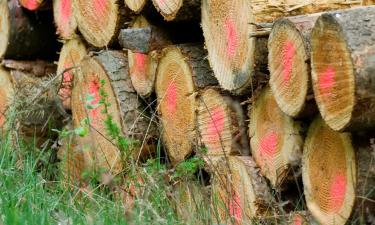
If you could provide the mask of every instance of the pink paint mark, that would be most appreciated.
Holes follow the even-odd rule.
[[[242,216],[241,201],[239,196],[237,192],[235,191],[233,191],[232,197],[229,201],[229,207],[228,205],[229,213],[232,217],[234,217],[236,223],[242,220]]]
[[[61,20],[64,25],[65,25],[69,22],[72,15],[72,4],[71,0],[62,0],[61,3],[60,10]]]
[[[346,176],[343,172],[340,172],[335,175],[330,188],[329,208],[330,212],[338,212],[343,205],[346,192],[346,187],[347,183]]]
[[[284,44],[282,53],[282,57],[283,73],[282,71],[284,83],[288,84],[290,80],[293,66],[293,59],[295,55],[295,49],[294,44],[292,41],[288,41]]]
[[[238,43],[238,36],[237,32],[235,28],[235,25],[232,19],[231,18],[227,18],[225,22],[225,27],[227,42],[227,54],[230,59],[232,59],[234,56],[236,52]]]
[[[334,78],[336,73],[335,69],[331,66],[328,66],[322,74],[321,73],[318,79],[318,87],[321,94],[325,96],[331,96],[335,82]]]
[[[167,92],[166,91],[166,96],[167,110],[170,115],[172,115],[176,112],[177,106],[177,89],[176,85],[174,81],[170,81],[168,85]]]
[[[60,89],[60,93],[64,96],[61,97],[70,97],[71,93],[71,89],[73,80],[73,75],[72,71],[68,71],[63,74],[63,78],[62,85]],[[72,68],[73,64],[69,62],[65,62],[64,67],[64,69]]]
[[[88,91],[90,95],[93,95],[94,99],[90,102],[88,103],[94,106],[98,104],[100,100],[100,97],[99,90],[101,86],[99,82],[95,80],[90,82],[89,83],[89,87]],[[99,123],[99,112],[100,112],[98,107],[95,108],[90,110],[89,111],[89,118],[91,119],[91,123],[94,125],[98,125]]]
[[[301,216],[299,215],[295,215],[293,220],[293,224],[296,225],[302,225],[303,221]]]
[[[278,140],[278,136],[276,132],[275,131],[271,131],[263,137],[260,141],[260,155],[266,159],[268,160],[273,158],[275,154],[277,151]]]
[[[26,9],[31,10],[35,10],[39,7],[40,3],[36,0],[27,0],[25,1],[21,1],[24,3],[22,4]]]
[[[146,64],[147,56],[146,54],[136,53],[135,54],[135,69],[138,74],[142,74],[144,75],[146,71]]]
[[[211,116],[209,125],[208,123],[207,132],[207,139],[209,139],[208,142],[220,142],[220,138],[221,134],[224,129],[225,119],[225,113],[223,108],[219,106],[215,108],[214,108],[211,113],[210,116]]]
[[[94,9],[96,13],[100,16],[105,16],[106,9],[107,3],[106,5],[107,1],[108,0],[93,0],[94,5]]]

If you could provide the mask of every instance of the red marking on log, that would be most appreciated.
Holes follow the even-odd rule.
[[[318,86],[320,93],[324,96],[328,96],[328,97],[332,95],[332,93],[335,82],[334,78],[336,73],[335,69],[331,66],[328,66],[324,71],[323,73],[319,75],[318,82]]]
[[[106,16],[105,11],[106,13],[106,6],[107,0],[94,0],[94,8],[95,12],[99,15],[97,16]]]
[[[60,90],[60,94],[61,94],[63,98],[70,97],[71,93],[71,89],[73,80],[73,75],[72,71],[68,71],[63,74],[63,79],[62,84]],[[65,63],[63,67],[65,68],[63,69],[67,69],[73,67],[73,64],[70,62],[65,62]]]
[[[39,7],[40,3],[36,0],[25,0],[27,1],[23,1],[23,6],[29,10],[35,10]]]
[[[240,198],[238,194],[235,190],[233,190],[232,197],[233,198],[229,199],[229,204],[228,209],[231,216],[234,217],[236,223],[242,220],[242,215],[241,202]]]
[[[338,172],[334,177],[331,184],[330,188],[329,205],[329,210],[332,212],[338,212],[343,205],[345,197],[347,181],[345,173],[341,172]]]
[[[87,103],[93,106],[97,105],[99,103],[100,99],[100,97],[99,90],[101,86],[99,81],[95,80],[89,82],[89,91],[88,89],[89,94],[93,96],[94,98],[91,102]],[[99,107],[96,107],[96,108],[89,110],[89,117],[91,121],[92,125],[99,125]]]
[[[264,156],[266,160],[272,159],[277,151],[278,139],[278,135],[275,131],[271,131],[266,134],[265,137],[261,138],[260,142],[260,146],[259,151],[260,149],[260,154],[263,158]]]
[[[225,119],[225,113],[223,108],[219,106],[215,108],[210,113],[210,123],[208,124],[207,131],[207,135],[204,137],[206,138],[208,143],[213,142],[219,144],[220,144],[220,138],[221,134],[224,129]]]
[[[64,25],[69,22],[70,17],[71,19],[72,13],[72,1],[70,0],[61,0],[61,4],[60,9],[61,20]]]
[[[286,41],[288,42],[284,43],[282,53],[282,61],[283,71],[282,69],[283,79],[285,84],[289,84],[290,79],[293,66],[293,59],[295,55],[295,50],[294,43],[291,41]]]
[[[238,43],[238,35],[236,30],[235,25],[232,19],[231,18],[227,18],[225,21],[225,27],[227,42],[227,49],[226,47],[228,57],[231,59],[233,58],[236,52]]]
[[[170,81],[168,85],[167,92],[166,91],[166,96],[167,110],[170,115],[172,115],[176,112],[177,106],[177,89],[176,85],[174,81]]]
[[[293,224],[296,225],[302,225],[302,223],[303,221],[301,216],[299,215],[295,215],[293,219]]]
[[[145,75],[146,70],[146,66],[147,56],[146,54],[136,53],[135,54],[135,69],[138,74],[142,74]]]

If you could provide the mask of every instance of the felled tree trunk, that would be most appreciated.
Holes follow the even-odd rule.
[[[122,160],[132,156],[138,158],[144,155],[152,154],[155,149],[154,147],[155,127],[155,122],[151,120],[152,116],[148,115],[142,102],[138,97],[132,85],[128,71],[128,61],[126,56],[122,52],[116,51],[103,51],[91,57],[86,57],[82,62],[80,68],[80,72],[74,81],[74,87],[72,95],[72,107],[74,126],[79,126],[88,117],[90,124],[90,135],[98,150],[96,154],[98,164],[112,174],[116,174],[122,171]],[[122,155],[119,148],[119,140],[114,140],[113,133],[119,133],[125,137],[128,147]],[[112,126],[108,127],[108,116],[110,116],[112,122],[118,126],[118,129]],[[102,112],[105,108],[104,104],[107,104],[107,113]]]
[[[55,31],[52,22],[51,16],[49,12],[28,12],[20,6],[17,0],[5,0],[0,2],[0,58],[19,59],[33,59],[37,58],[48,59],[54,59],[59,45],[56,40]]]
[[[375,34],[371,31],[375,29],[375,7],[371,6],[325,14],[319,17],[313,30],[311,35],[312,49],[312,76],[315,98],[321,114],[323,118],[332,129],[339,131],[360,130],[369,129],[375,127],[375,88],[374,84],[375,76]]]
[[[268,57],[270,74],[270,86],[276,101],[281,110],[291,117],[310,117],[314,115],[317,110],[313,94],[311,79],[310,58],[310,53],[311,47],[310,40],[311,30],[320,14],[312,14],[310,15],[285,18],[277,20],[274,24],[268,42],[268,47],[269,53]]]
[[[260,174],[255,163],[251,157],[228,156],[227,158],[223,157],[221,161],[217,164],[218,166],[214,174],[212,182],[212,206],[215,213],[214,217],[218,219],[217,223],[224,224],[250,224],[255,221],[261,220],[269,215],[273,215],[274,205],[274,200],[266,181]]]
[[[318,222],[324,225],[337,224],[335,225],[346,224],[351,215],[353,215],[354,223],[371,223],[375,206],[374,202],[375,194],[373,190],[375,182],[375,164],[374,149],[370,147],[354,149],[350,134],[337,132],[328,127],[321,118],[317,118],[311,125],[308,132],[303,153],[302,166],[304,190],[307,206],[314,217]]]
[[[202,45],[179,45],[177,46],[171,46],[164,49],[161,56],[158,67],[156,85],[156,92],[159,106],[158,110],[162,126],[162,135],[171,163],[175,165],[185,159],[193,151],[193,147],[197,145],[196,121],[197,117],[196,113],[197,105],[196,95],[198,90],[210,86],[216,85],[217,82],[205,58],[205,52]]]
[[[71,108],[71,95],[73,84],[74,75],[78,73],[77,71],[80,66],[82,58],[87,55],[87,50],[84,43],[78,38],[74,39],[65,42],[60,52],[60,55],[58,63],[57,72],[57,76],[61,76],[60,83],[61,83],[58,94],[62,102],[65,109],[70,110]]]
[[[77,24],[76,19],[75,20],[73,9],[74,11],[73,2],[75,0],[53,0],[53,6],[54,20],[57,31],[57,32],[62,39],[71,39],[76,37]]]
[[[303,140],[301,136],[301,129],[300,124],[295,121],[284,113],[278,107],[269,87],[266,87],[257,97],[254,102],[249,108],[249,119],[250,117],[249,132],[252,155],[260,169],[262,174],[269,180],[273,187],[277,188],[287,181],[296,181],[298,178],[300,162],[302,154]]]
[[[227,95],[221,93],[215,89],[212,88],[202,91],[198,100],[199,105],[198,110],[198,128],[202,144],[207,148],[206,155],[209,157],[214,156],[244,155],[248,155],[250,154],[248,137],[247,134],[245,113],[239,101]]]
[[[201,2],[200,0],[152,0],[153,3],[156,8],[164,18],[165,20],[170,21],[175,20],[173,21],[190,20],[199,20],[200,16],[199,14],[200,10]]]
[[[5,125],[8,119],[7,120],[8,111],[9,113],[9,108],[13,102],[14,98],[14,88],[10,75],[9,71],[4,68],[0,65],[0,123],[1,133],[3,134],[8,129]]]
[[[142,12],[142,10],[148,7],[148,5],[152,5],[151,0],[124,0],[126,7],[127,7],[135,13],[138,14]]]
[[[18,0],[20,5],[28,10],[33,11],[47,9],[49,9],[51,1],[47,0]]]
[[[16,70],[21,71],[25,73],[29,73],[36,77],[41,77],[53,75],[56,71],[56,65],[52,63],[47,61],[39,60],[31,61],[21,60],[3,59],[1,63],[4,67],[10,70]]]
[[[129,9],[125,8],[123,0],[99,1],[75,0],[73,5],[74,9],[73,12],[75,16],[79,29],[86,41],[95,47],[101,48],[115,44],[115,42],[117,39],[120,29],[126,26],[131,19],[131,13]]]

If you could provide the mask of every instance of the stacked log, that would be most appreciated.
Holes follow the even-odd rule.
[[[57,32],[62,39],[70,39],[74,37],[75,37],[77,26],[78,26],[75,18],[73,10],[74,10],[73,4],[73,0],[53,0],[53,5],[54,21],[56,26]]]
[[[152,0],[153,3],[157,10],[158,10],[165,20],[170,21],[175,20],[173,21],[190,20],[199,20],[199,11],[201,3],[201,1],[199,0]]]

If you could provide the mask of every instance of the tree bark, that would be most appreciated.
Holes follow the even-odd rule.
[[[375,110],[373,106],[375,105],[375,88],[374,84],[375,76],[373,71],[375,71],[375,35],[372,31],[375,27],[375,7],[372,6],[324,14],[318,19],[312,33],[312,76],[314,92],[318,107],[324,119],[331,128],[338,131],[351,131],[363,129],[369,129],[375,127]]]
[[[311,31],[316,21],[320,14],[313,14],[309,15],[292,17],[278,19],[274,24],[268,42],[268,46],[269,52],[268,56],[270,75],[270,86],[280,109],[288,115],[297,118],[310,118],[316,114],[317,109],[313,93],[311,79],[310,54],[311,46],[310,39]]]
[[[0,58],[19,59],[33,59],[37,58],[46,59],[54,59],[56,56],[56,52],[59,46],[54,33],[54,29],[50,12],[46,11],[42,12],[29,12],[20,6],[17,0],[11,0],[7,1],[2,1],[0,5]]]
[[[7,59],[3,59],[1,63],[4,67],[8,69],[13,70],[23,71],[23,72],[32,74],[37,77],[41,77],[54,74],[56,71],[56,65],[47,61],[39,60],[33,61],[15,60]]]
[[[156,92],[159,106],[158,110],[162,125],[162,132],[163,138],[171,163],[174,165],[184,160],[188,155],[192,153],[194,147],[197,143],[196,123],[197,93],[200,89],[210,86],[216,86],[217,82],[205,58],[205,52],[202,45],[179,45],[165,48],[162,53],[159,63],[157,74],[156,87]]]
[[[201,1],[199,0],[152,0],[153,3],[156,8],[164,18],[165,20],[170,21],[195,20],[199,21],[200,17],[200,11]]]

